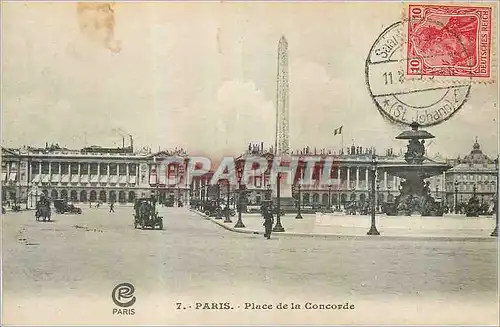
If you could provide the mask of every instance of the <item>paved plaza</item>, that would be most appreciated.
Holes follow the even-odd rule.
[[[225,229],[186,208],[159,208],[165,227],[163,231],[133,229],[132,207],[117,207],[115,213],[109,213],[107,208],[83,208],[83,215],[53,215],[53,222],[36,222],[32,211],[10,212],[2,216],[3,294],[4,323],[29,324],[105,324],[191,324],[206,321],[216,324],[286,323],[303,324],[317,323],[334,324],[424,323],[429,324],[459,323],[494,324],[498,318],[497,243],[494,239],[472,239],[468,241],[370,238],[357,239],[298,237],[274,234],[271,240],[265,240],[262,235],[235,233]],[[352,303],[357,309],[349,311],[306,310],[244,310],[244,302],[264,303]],[[112,289],[121,282],[131,282],[135,287],[135,316],[113,316]],[[205,301],[231,303],[233,310],[191,310],[187,305]],[[304,217],[300,223],[320,229],[331,228],[337,217]],[[262,230],[262,217],[256,215],[243,217],[248,227]],[[292,230],[291,217],[285,216],[283,222],[285,229]],[[488,234],[495,221],[491,219],[481,227]],[[176,309],[179,302],[187,309]],[[469,220],[461,225],[468,228]]]

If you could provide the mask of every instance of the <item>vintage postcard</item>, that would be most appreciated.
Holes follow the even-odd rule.
[[[2,6],[1,187],[1,323],[5,325],[397,325],[499,325],[498,224],[499,165],[498,10],[497,2],[232,2],[41,2],[3,1]]]

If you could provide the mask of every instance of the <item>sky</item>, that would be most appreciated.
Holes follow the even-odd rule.
[[[343,138],[344,146],[354,144],[369,147],[402,149],[406,144],[393,138],[404,129],[383,119],[369,95],[364,76],[365,62],[370,48],[381,32],[401,17],[401,3],[369,4],[313,3],[115,3],[111,13],[94,8],[77,10],[77,3],[16,3],[2,4],[2,146],[14,147],[25,145],[42,146],[47,142],[78,149],[86,145],[121,146],[121,134],[133,134],[135,147],[148,146],[152,149],[182,147],[191,154],[212,156],[235,155],[245,150],[250,141],[274,145],[277,59],[278,40],[284,34],[288,40],[290,69],[290,145],[293,150],[308,146],[320,148],[338,149]],[[460,111],[450,119],[437,126],[425,128],[437,137],[428,147],[428,151],[450,157],[468,154],[477,136],[484,153],[494,157],[498,151],[498,84],[473,84],[469,99]],[[333,130],[343,125],[343,137],[333,135]],[[100,23],[97,31],[92,31],[94,20]]]

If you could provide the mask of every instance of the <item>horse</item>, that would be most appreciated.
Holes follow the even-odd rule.
[[[50,207],[46,206],[41,206],[36,210],[35,215],[37,221],[40,221],[40,218],[42,218],[44,222],[48,220],[49,221],[50,221],[51,215],[51,211]]]

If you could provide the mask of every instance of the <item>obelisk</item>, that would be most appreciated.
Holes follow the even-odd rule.
[[[288,50],[288,43],[284,35],[279,40],[278,48],[277,77],[277,90],[276,113],[276,124],[275,155],[282,158],[282,161],[291,161],[289,145],[289,73]],[[291,184],[286,182],[289,179],[283,173],[280,188],[280,206],[286,212],[295,211],[295,202],[292,197]],[[273,202],[276,203],[277,191],[277,182],[273,183]]]
[[[276,132],[275,147],[277,155],[285,155],[289,154],[289,74],[288,51],[288,43],[284,35],[279,39],[278,50],[278,57],[277,86],[276,118]]]

